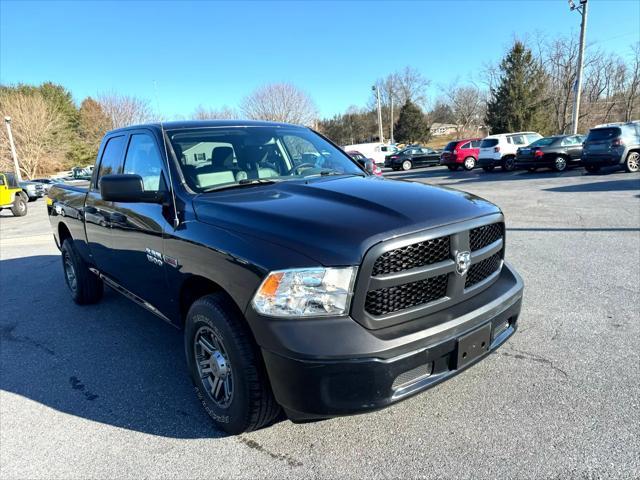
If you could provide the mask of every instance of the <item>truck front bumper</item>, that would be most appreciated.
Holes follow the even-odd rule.
[[[414,330],[409,324],[419,323],[420,319],[384,329],[368,330],[349,317],[315,320],[310,324],[305,320],[288,320],[297,324],[297,329],[267,327],[268,333],[263,330],[262,353],[275,397],[292,420],[301,421],[360,413],[382,408],[423,391],[453,376],[484,358],[501,345],[516,331],[522,302],[523,284],[517,273],[506,262],[499,277],[491,287],[469,300],[455,306],[449,321],[421,330]],[[474,331],[486,336],[486,344],[472,360],[462,361],[461,345]]]

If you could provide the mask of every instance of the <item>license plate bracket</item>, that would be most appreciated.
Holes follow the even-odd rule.
[[[486,324],[464,335],[458,339],[457,350],[457,368],[461,368],[488,352],[490,347],[491,331],[491,323]]]

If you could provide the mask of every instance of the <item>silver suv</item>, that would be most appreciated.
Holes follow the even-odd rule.
[[[599,171],[601,167],[612,166],[623,168],[628,172],[640,172],[640,121],[636,120],[631,122],[600,125],[590,130],[588,135],[583,145],[582,161],[587,171],[594,174]]]

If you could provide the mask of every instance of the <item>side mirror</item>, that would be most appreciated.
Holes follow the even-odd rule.
[[[164,199],[164,192],[154,191],[149,192],[144,190],[144,185],[141,176],[134,174],[113,174],[103,176],[99,182],[99,186],[102,199],[106,201],[130,203],[162,203]]]
[[[364,165],[365,170],[368,174],[373,175],[374,173],[374,168],[375,164],[373,159],[367,158]]]

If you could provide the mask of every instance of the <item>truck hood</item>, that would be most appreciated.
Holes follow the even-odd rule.
[[[198,195],[194,200],[195,213],[200,221],[255,237],[258,249],[260,239],[294,250],[326,266],[359,265],[365,252],[374,244],[397,236],[499,212],[495,205],[469,193],[417,183],[368,177],[331,177],[309,181],[287,181],[270,185],[255,185]]]

